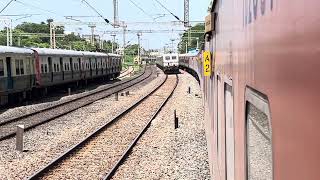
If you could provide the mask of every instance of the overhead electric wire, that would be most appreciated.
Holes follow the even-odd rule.
[[[146,15],[150,17],[153,21],[155,21],[153,17],[149,14],[142,8],[137,4],[135,2],[131,0],[128,0],[142,12]]]
[[[0,12],[1,13],[14,1],[16,0],[11,0],[10,2],[5,5],[5,6]]]
[[[47,12],[53,14],[61,16],[59,14],[49,10],[38,7],[31,4],[26,3],[19,0],[14,0],[14,1],[23,5],[31,7],[39,10]]]
[[[87,5],[89,7],[94,11],[102,18],[103,18],[106,23],[110,24],[110,21],[101,14],[92,6],[85,0],[82,0],[83,3],[84,1]]]
[[[42,15],[40,14],[2,14],[4,15],[0,15],[1,16],[5,16],[10,17],[8,16],[12,17],[23,16],[36,15]]]
[[[174,17],[179,21],[181,21],[179,17],[177,16],[166,7],[159,1],[157,0],[153,0],[155,1],[167,11]]]

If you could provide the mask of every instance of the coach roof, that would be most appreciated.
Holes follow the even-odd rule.
[[[33,48],[31,49],[35,51],[40,55],[55,55],[72,56],[83,56],[83,52],[79,51],[70,50],[58,49],[41,48]]]
[[[82,52],[84,56],[93,56],[100,57],[104,57],[109,56],[107,54],[99,52],[93,52],[86,51]]]
[[[24,54],[33,54],[33,51],[29,49],[25,48],[14,47],[6,46],[0,46],[0,53],[9,53]]]

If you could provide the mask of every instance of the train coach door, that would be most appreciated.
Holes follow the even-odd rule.
[[[61,56],[59,60],[60,62],[60,69],[62,73],[62,79],[64,82],[65,77],[64,79],[64,68],[63,59]]]
[[[70,67],[71,72],[71,76],[73,80],[74,78],[74,67],[73,60],[71,57],[69,60],[70,65],[71,69]]]
[[[51,82],[53,82],[53,77],[54,75],[52,65],[52,58],[50,57],[48,57],[49,71],[51,75],[50,74],[51,78],[50,76]]]
[[[226,171],[227,180],[233,180],[235,179],[234,175],[235,167],[235,149],[234,130],[234,118],[233,111],[234,113],[233,100],[233,95],[232,88],[229,84],[225,84],[225,118],[226,132],[225,130],[226,136],[226,153],[225,151],[226,157]]]
[[[11,57],[6,57],[7,74],[7,89],[13,89],[13,80],[12,76],[11,61]]]

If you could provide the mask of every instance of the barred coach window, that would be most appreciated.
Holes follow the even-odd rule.
[[[23,75],[24,75],[24,63],[22,59],[20,61],[20,74]]]
[[[4,64],[2,59],[0,59],[0,76],[4,76]]]
[[[248,179],[251,180],[263,179],[264,180],[272,180],[273,175],[272,166],[272,148],[271,133],[271,129],[268,117],[265,113],[261,111],[252,104],[248,103],[247,108],[248,115],[247,116],[247,163]]]
[[[17,59],[15,61],[16,75],[20,75],[19,61],[21,60]]]

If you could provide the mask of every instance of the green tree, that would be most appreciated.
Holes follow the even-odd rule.
[[[37,23],[25,22],[16,26],[13,31],[14,35],[13,44],[14,46],[29,47],[46,47],[46,48],[50,47],[50,37],[42,37],[38,34],[42,33],[48,35],[50,32],[50,23],[54,21],[52,19],[48,19],[46,22],[42,22],[38,24]],[[71,49],[85,51],[93,51],[112,52],[112,41],[104,41],[104,46],[100,50],[100,45],[96,42],[99,42],[96,40],[94,45],[87,41],[83,38],[78,35],[72,33],[67,35],[62,38],[56,38],[57,48],[66,49]],[[6,33],[7,33],[6,29],[0,31],[0,45],[6,45],[7,43]],[[64,27],[56,27],[56,34],[64,34]],[[24,33],[34,33],[35,35],[24,36],[18,35]],[[115,50],[119,45],[115,43]]]
[[[202,42],[203,44],[204,40],[204,33],[200,33],[196,32],[198,33],[191,33],[190,38],[191,40],[190,45],[188,44],[188,49],[192,48],[196,48],[197,46],[197,40],[199,43],[199,48]],[[188,32],[185,32],[182,36],[182,38],[178,45],[179,53],[186,53],[186,43],[188,43],[188,36]],[[204,31],[204,24],[197,24],[189,29],[189,30],[196,31]],[[198,37],[198,41],[197,39]]]
[[[6,30],[4,29],[5,30],[0,30],[0,35],[1,33],[0,38],[0,45],[6,45],[7,41],[6,34]]]

